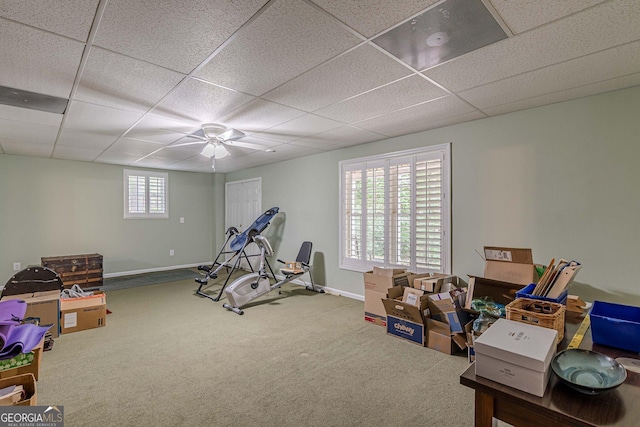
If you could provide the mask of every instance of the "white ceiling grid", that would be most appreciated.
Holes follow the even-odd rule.
[[[509,37],[424,70],[416,70],[374,43],[374,39],[436,7],[446,19],[447,6],[459,0],[244,0],[49,0],[0,0],[0,86],[70,99],[64,115],[0,104],[0,153],[196,172],[212,172],[210,160],[199,154],[202,146],[167,147],[196,140],[186,135],[197,131],[202,123],[216,122],[245,132],[243,140],[276,151],[268,152],[229,146],[230,156],[216,162],[216,172],[228,172],[562,101],[640,84],[640,3],[636,0],[481,0]]]

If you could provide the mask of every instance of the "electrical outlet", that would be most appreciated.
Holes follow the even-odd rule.
[[[21,263],[19,262],[14,262],[13,265],[13,271],[20,271],[21,269]]]
[[[182,223],[182,225],[185,221],[184,217],[180,217],[180,223]]]
[[[169,252],[169,254],[170,256],[174,256],[175,252],[172,248]]]

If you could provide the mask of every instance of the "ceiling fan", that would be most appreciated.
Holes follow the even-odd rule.
[[[260,145],[246,142],[237,141],[245,136],[243,132],[220,124],[210,123],[202,124],[200,130],[186,136],[199,139],[200,141],[177,144],[167,146],[166,148],[170,148],[181,147],[200,144],[205,144],[200,154],[211,159],[213,169],[215,169],[215,160],[224,158],[230,154],[226,147],[231,146],[262,151],[274,151]]]

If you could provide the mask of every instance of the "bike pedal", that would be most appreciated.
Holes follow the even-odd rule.
[[[208,279],[206,278],[196,278],[195,281],[201,284],[206,284],[208,281]]]

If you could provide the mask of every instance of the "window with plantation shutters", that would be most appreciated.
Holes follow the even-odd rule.
[[[373,266],[394,267],[403,267],[415,272],[450,272],[449,220],[450,216],[449,192],[449,156],[450,148],[448,144],[340,162],[340,237],[340,267],[358,271],[369,271]]]
[[[128,170],[124,170],[124,219],[141,218],[168,218],[168,174],[148,171]]]

